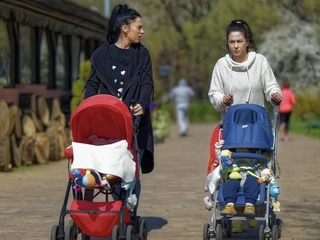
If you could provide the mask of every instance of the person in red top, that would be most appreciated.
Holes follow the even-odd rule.
[[[280,119],[280,129],[283,133],[284,130],[284,140],[287,141],[288,139],[289,126],[290,118],[293,108],[293,104],[294,106],[296,104],[296,100],[294,92],[290,89],[290,84],[288,80],[285,80],[282,85],[282,90],[281,88],[282,94],[282,102],[281,102],[279,107]]]

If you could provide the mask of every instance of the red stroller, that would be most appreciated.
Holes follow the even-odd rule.
[[[78,235],[82,234],[80,239],[89,240],[93,237],[98,238],[105,238],[112,237],[112,240],[124,239],[129,240],[134,240],[137,232],[140,240],[147,240],[147,230],[146,221],[136,216],[136,207],[129,209],[127,200],[130,192],[127,188],[123,188],[124,178],[138,178],[139,174],[137,166],[138,159],[137,146],[138,121],[133,122],[131,114],[126,105],[116,97],[105,95],[97,95],[87,99],[82,102],[72,116],[70,122],[70,126],[72,130],[73,142],[72,147],[65,149],[65,156],[69,159],[68,163],[69,177],[66,192],[61,211],[58,225],[53,225],[51,231],[51,240],[73,240],[78,239]],[[97,170],[88,158],[97,153],[100,150],[98,157],[100,161],[96,166],[101,167]],[[98,194],[105,194],[106,201],[100,202],[95,202],[94,199]],[[70,190],[73,194],[73,198],[69,210],[67,207]],[[74,169],[73,165],[78,164],[82,157],[82,164],[83,168]],[[71,219],[65,228],[65,216],[70,214]],[[126,154],[119,156],[115,162],[111,156],[116,156],[119,151]],[[112,202],[108,199],[112,193],[113,198]],[[121,189],[119,192],[115,191],[116,188]],[[104,153],[101,158],[101,151]],[[120,170],[117,170],[118,165]]]

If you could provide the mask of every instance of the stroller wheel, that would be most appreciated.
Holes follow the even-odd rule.
[[[66,226],[65,231],[65,238],[63,239],[68,240],[77,240],[77,237],[78,233],[74,230],[76,230],[73,224],[74,223],[70,221],[70,223]]]
[[[259,240],[265,240],[264,231],[265,226],[264,225],[260,225],[259,232]]]
[[[215,234],[216,240],[222,240],[223,238],[223,229],[221,224],[217,224],[216,227],[216,233]]]
[[[119,236],[119,226],[117,225],[115,225],[112,230],[112,240],[118,240]]]
[[[53,225],[51,229],[50,240],[57,240],[58,234],[58,225]]]
[[[279,232],[278,237],[281,238],[282,232],[282,220],[280,219],[276,219],[276,225],[278,226],[278,230]]]
[[[226,233],[227,237],[231,237],[232,235],[232,221],[231,220],[227,220],[225,221],[226,227]]]
[[[209,224],[204,224],[203,231],[203,240],[209,240],[210,238],[210,234],[209,230],[210,226]]]
[[[81,233],[81,239],[84,240],[90,240],[90,236],[84,235],[86,234]]]
[[[274,225],[272,228],[272,240],[278,240],[279,238],[279,229],[277,225]]]
[[[135,236],[134,231],[134,227],[131,225],[127,225],[126,230],[126,240],[134,240]]]
[[[141,221],[141,217],[137,216],[136,216],[132,218],[132,224],[134,227],[135,234],[139,234],[140,227]]]
[[[145,219],[142,219],[140,223],[139,230],[139,240],[147,240],[147,223]]]

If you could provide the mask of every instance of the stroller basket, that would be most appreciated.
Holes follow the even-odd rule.
[[[103,202],[93,202],[87,201],[73,200],[70,209],[70,216],[74,222],[81,230],[84,234],[89,235],[93,237],[100,238],[106,238],[112,236],[112,230],[114,225],[120,225],[120,213],[122,205],[122,202],[118,200],[117,201]],[[126,209],[124,218],[126,223],[130,221],[130,210]]]

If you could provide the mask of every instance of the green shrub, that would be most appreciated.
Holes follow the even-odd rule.
[[[170,134],[171,120],[169,111],[164,109],[158,108],[154,110],[153,109],[152,117],[152,121],[153,131],[154,137],[156,142],[163,142]]]
[[[319,118],[320,116],[320,104],[319,106],[320,98],[320,90],[307,90],[296,95],[296,104],[293,109],[293,117],[301,120],[302,121],[307,121],[310,115],[311,115],[315,116]]]
[[[190,110],[189,115],[190,122],[195,123],[201,123],[218,122],[220,119],[220,113],[216,111],[212,105],[209,101],[200,101],[196,102],[192,102],[190,106]]]
[[[73,98],[72,96],[70,107],[71,113],[75,111],[78,106],[83,100],[83,92],[82,92],[88,79],[90,74],[91,64],[89,60],[85,61],[84,61],[80,67],[79,74],[79,79],[74,81],[72,85],[72,92]]]
[[[192,123],[201,123],[218,122],[220,119],[220,113],[216,111],[212,105],[208,102],[204,101],[195,101],[197,102],[193,102],[190,104],[189,115],[189,121]],[[170,113],[171,119],[172,121],[176,121],[176,116],[174,102],[169,102],[171,103],[161,105],[161,109],[165,109],[166,110]]]

